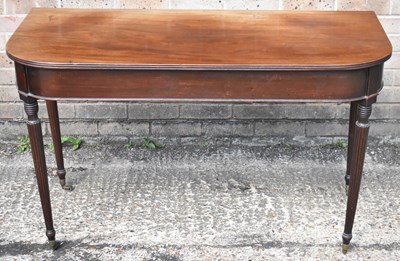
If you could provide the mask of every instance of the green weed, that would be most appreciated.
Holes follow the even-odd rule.
[[[26,135],[22,135],[24,136],[18,136],[17,138],[19,142],[19,145],[17,147],[17,152],[20,153],[26,152],[31,150],[30,142],[29,141],[29,137]]]
[[[82,142],[82,141],[79,137],[67,136],[62,136],[61,138],[61,142],[62,144],[67,143],[69,143],[73,145],[73,150],[75,151],[79,149]],[[50,150],[54,150],[54,144],[52,143],[51,142],[48,146]]]
[[[336,146],[340,148],[345,148],[347,147],[347,143],[346,140],[340,139],[339,138],[336,142]]]
[[[158,143],[152,140],[148,137],[144,137],[142,145],[142,147],[149,149],[155,149],[164,148],[165,146],[165,145]]]
[[[129,143],[124,144],[124,146],[123,147],[127,149],[133,148],[133,143],[130,139],[128,142]]]

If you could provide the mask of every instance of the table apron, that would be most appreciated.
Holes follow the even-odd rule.
[[[369,96],[377,94],[379,88],[369,86],[369,73],[372,69],[365,69],[345,71],[217,71],[151,70],[144,71],[138,70],[82,70],[60,69],[43,69],[18,65],[17,69],[24,75],[17,77],[20,94],[38,98],[58,100],[153,100],[194,100],[205,101],[210,100],[277,101],[281,100],[294,101],[308,100],[325,101],[347,101],[364,99]]]

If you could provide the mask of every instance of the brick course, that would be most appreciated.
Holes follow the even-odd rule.
[[[251,0],[225,0],[225,9],[229,9],[236,10],[234,9],[241,10],[275,10],[279,9],[280,0],[269,0],[265,1]]]
[[[348,134],[348,122],[328,121],[317,121],[315,122],[307,122],[305,126],[306,136],[310,137],[321,136],[322,132],[324,135],[322,136],[347,136]]]
[[[14,32],[19,25],[22,21],[24,17],[25,16],[6,15],[1,15],[0,18],[0,32],[5,33],[10,33]]]
[[[254,134],[254,124],[251,122],[236,122],[224,121],[226,122],[208,123],[204,123],[202,127],[202,131],[203,135],[208,136],[216,137],[221,136],[253,136]]]
[[[378,102],[381,103],[400,103],[400,91],[399,87],[386,86],[381,92],[378,97]],[[390,104],[390,106],[394,106],[392,105]]]
[[[169,5],[171,9],[223,9],[225,1],[211,0],[193,0],[189,1],[179,0],[169,0]]]
[[[391,14],[394,15],[400,15],[400,5],[398,1],[396,0],[392,0],[391,9]]]
[[[383,79],[385,86],[392,86],[394,83],[394,72],[396,71],[388,69],[385,68],[383,76]]]
[[[400,69],[400,52],[393,52],[392,56],[385,64],[385,68],[390,69]],[[399,25],[400,27],[400,24]]]
[[[89,136],[97,136],[98,134],[98,123],[94,121],[86,122],[81,121],[77,122],[63,121],[60,123],[60,127],[62,135],[68,135]],[[51,133],[50,126],[47,122],[45,125],[47,129],[48,133]]]
[[[15,73],[14,69],[10,68],[0,68],[0,85],[15,85],[16,83]]]
[[[76,118],[84,118],[89,119],[93,118],[98,119],[127,119],[127,104],[121,103],[117,104],[113,103],[95,103],[87,104],[85,103],[75,104],[75,112]]]
[[[338,113],[337,110],[337,105],[335,104],[327,104],[323,103],[325,104],[289,104],[291,105],[285,107],[287,107],[287,118],[292,119],[333,119],[337,118]]]
[[[13,61],[10,59],[8,57],[5,52],[0,52],[0,68],[13,68],[14,66]]]
[[[283,9],[286,10],[334,10],[335,4],[335,0],[306,0],[308,1],[302,0],[282,0]]]
[[[157,122],[153,122],[152,124],[151,122],[151,135],[157,136],[172,137],[179,137],[196,136],[200,136],[201,134],[201,123],[195,122],[165,122],[161,123]]]
[[[0,33],[0,50],[1,52],[5,52],[5,48],[8,37],[6,33]]]
[[[393,49],[394,52],[399,52],[400,50],[400,35],[389,35],[389,39],[391,42]]]
[[[0,119],[22,119],[24,114],[23,113],[23,107],[18,103],[1,103],[0,106]]]
[[[399,122],[393,121],[382,121],[380,122],[374,122],[372,123],[370,128],[369,135],[378,137],[381,136],[400,137],[400,130],[399,126],[400,126]]]
[[[60,103],[60,102],[56,105],[58,105],[59,117],[62,118],[68,119],[75,118],[75,108],[74,104],[66,103]],[[39,109],[38,116],[42,119],[46,119],[48,118],[48,114],[46,106],[47,105],[43,102],[39,102]],[[20,105],[21,109],[23,107],[22,102]]]
[[[187,119],[226,119],[230,118],[232,113],[232,109],[231,105],[225,105],[227,104],[222,105],[214,104],[184,104],[180,106],[180,118]]]
[[[168,9],[169,7],[169,1],[167,0],[134,0],[136,1],[128,0],[116,0],[115,3],[115,7],[118,8],[125,8],[144,9]]]
[[[337,9],[340,10],[366,10],[367,6],[367,0],[337,0]]]
[[[7,140],[5,141],[12,140],[16,140],[17,135],[18,136],[27,135],[27,130],[26,125],[24,122],[18,121],[12,120],[14,121],[1,121],[0,124],[0,140]],[[42,125],[42,130],[46,128]],[[47,134],[44,130],[43,135]]]
[[[128,115],[129,119],[149,120],[156,119],[174,119],[179,117],[179,105],[171,103],[166,104],[152,103],[129,103],[128,106]]]
[[[59,1],[57,0],[5,0],[6,10],[7,10],[7,14],[24,14],[28,13],[31,8],[34,7],[47,7],[52,8],[59,7]]]
[[[389,0],[367,0],[367,5],[366,9],[369,10],[374,10],[377,14],[381,15],[382,14],[390,14],[391,1]],[[393,0],[395,1],[397,0]]]
[[[385,16],[380,19],[380,21],[387,34],[392,34],[396,35],[400,34],[400,17],[394,16],[393,17],[389,16]]]
[[[67,8],[113,8],[114,6],[114,1],[106,0],[83,0],[85,1],[79,0],[59,0],[60,2],[60,7]]]
[[[400,86],[400,70],[397,70],[393,71],[393,85],[396,86]]]
[[[279,137],[283,137],[287,136],[291,137],[300,136],[305,136],[305,121],[265,121],[261,122],[255,122],[255,136]]]
[[[16,86],[0,86],[0,102],[1,102],[20,101]],[[22,103],[20,103],[20,106],[22,106]]]
[[[287,118],[287,104],[240,104],[236,105],[236,103],[233,107],[233,117],[237,119],[282,119]]]
[[[100,135],[119,136],[148,136],[149,134],[149,123],[126,122],[125,122],[100,122],[98,126],[98,130]]]

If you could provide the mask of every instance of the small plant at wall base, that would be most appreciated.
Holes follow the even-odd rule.
[[[22,135],[24,136],[18,136],[17,138],[19,142],[19,145],[17,147],[17,152],[20,153],[26,152],[31,150],[31,148],[28,136],[26,135]]]
[[[164,148],[165,146],[165,145],[158,143],[152,140],[148,137],[144,137],[142,145],[142,147],[149,149],[153,149]]]
[[[75,151],[79,149],[82,142],[82,141],[79,137],[67,136],[62,136],[61,138],[61,142],[62,144],[67,143],[69,143],[73,145],[73,150]],[[52,143],[51,142],[48,146],[50,150],[54,150],[54,144]]]
[[[124,146],[123,147],[127,149],[133,148],[133,143],[130,139],[128,142],[129,143],[124,144]]]
[[[339,138],[336,142],[336,146],[340,148],[345,148],[347,147],[347,143],[346,140],[340,139]]]

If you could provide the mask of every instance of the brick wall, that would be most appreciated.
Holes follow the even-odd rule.
[[[196,104],[173,103],[167,104],[137,103],[59,103],[59,109],[62,122],[61,128],[64,135],[95,136],[119,136],[142,137],[146,135],[154,137],[246,137],[250,138],[275,137],[314,137],[319,136],[328,137],[345,136],[347,132],[348,104],[309,104],[305,106],[301,104]],[[31,7],[75,7],[116,8],[237,9],[300,10],[308,9],[317,10],[375,10],[393,45],[393,56],[386,64],[384,75],[385,86],[373,110],[371,132],[372,136],[400,137],[400,0],[218,0],[193,0],[189,1],[179,0],[88,0],[84,1],[74,0],[0,0],[0,140],[14,140],[16,136],[27,133],[23,120],[25,116],[16,91],[13,64],[5,54],[5,43]],[[46,122],[45,106],[41,106],[40,115]],[[49,135],[49,125],[45,123],[43,127],[45,133]]]

